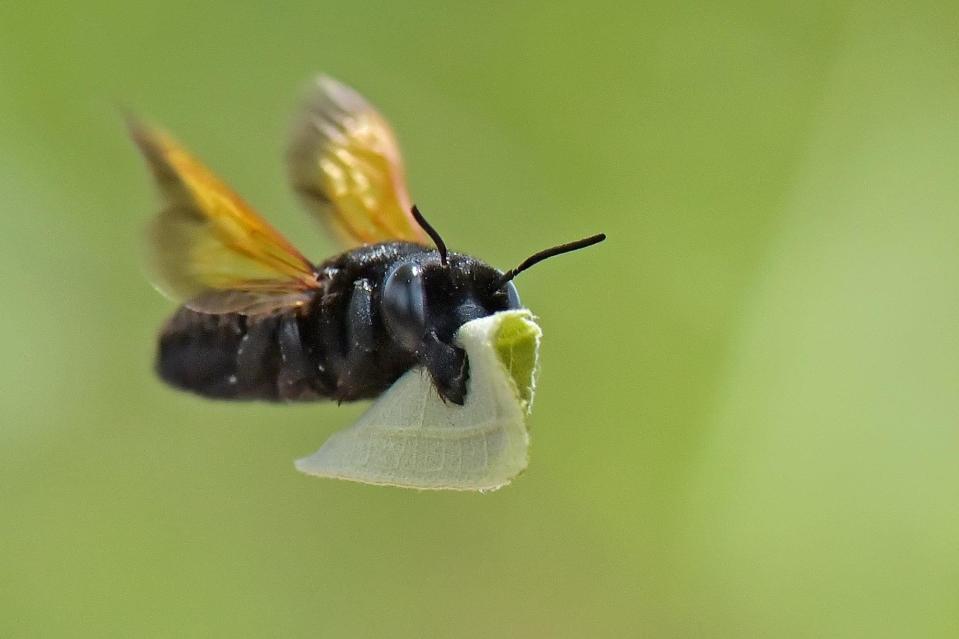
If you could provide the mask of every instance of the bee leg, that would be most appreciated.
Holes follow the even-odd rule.
[[[424,339],[423,350],[420,354],[420,361],[429,372],[441,397],[458,405],[463,405],[465,401],[466,386],[469,375],[469,363],[465,351],[460,348],[442,342],[432,330]]]
[[[324,385],[335,390],[338,385],[338,380],[344,375],[347,368],[347,363],[343,353],[342,345],[344,341],[343,327],[338,310],[339,294],[327,294],[322,301],[317,330],[317,347],[319,352],[315,358],[319,363],[319,376],[324,379]],[[330,397],[337,399],[336,392],[331,392]]]
[[[281,362],[276,381],[278,398],[288,401],[315,399],[325,394],[323,388],[317,388],[322,382],[304,347],[296,317],[290,313],[282,318],[277,329],[277,339],[280,350]]]
[[[249,399],[260,398],[276,399],[276,390],[272,382],[276,373],[277,362],[274,337],[276,326],[274,318],[267,318],[248,320],[246,332],[239,345],[236,357],[236,375],[231,380],[235,386],[236,397]]]
[[[366,278],[355,281],[348,311],[346,326],[346,334],[347,346],[345,358],[344,374],[339,379],[337,390],[337,397],[350,398],[360,393],[370,370],[376,367],[375,356],[376,342],[373,313],[373,287]]]

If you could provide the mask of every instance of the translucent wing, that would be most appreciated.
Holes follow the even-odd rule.
[[[463,407],[441,400],[425,370],[413,368],[393,384],[351,428],[333,434],[316,453],[295,463],[299,471],[316,476],[409,488],[490,491],[506,485],[527,467],[529,438],[525,420],[533,400],[541,331],[527,310],[503,311],[465,324],[457,333],[454,341],[466,350],[470,364],[470,377]]]
[[[329,77],[320,76],[311,85],[296,123],[288,153],[289,172],[292,185],[303,201],[346,247],[392,240],[401,240],[429,244],[428,239],[410,214],[411,200],[406,187],[402,159],[396,139],[386,120],[357,92]]]
[[[166,295],[199,312],[255,314],[300,305],[321,285],[310,262],[234,193],[171,138],[140,123],[130,121],[131,134],[147,161],[158,184],[165,206],[153,221],[149,230],[149,251],[155,286]]]

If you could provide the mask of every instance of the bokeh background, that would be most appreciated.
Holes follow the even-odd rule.
[[[954,637],[959,635],[959,8],[955,2],[649,3],[604,2],[396,3],[0,2],[0,398],[0,637]],[[361,89],[392,119],[405,150],[414,197],[451,244],[505,268],[535,249],[602,230],[611,237],[604,246],[539,267],[519,280],[524,301],[541,316],[545,339],[530,470],[507,489],[487,495],[421,493],[320,480],[296,474],[291,464],[359,415],[363,407],[211,404],[164,388],[150,374],[155,330],[172,308],[141,276],[138,238],[157,201],[140,159],[124,135],[118,104],[163,122],[311,255],[321,258],[334,250],[303,215],[286,187],[281,159],[294,100],[306,78],[322,69]]]

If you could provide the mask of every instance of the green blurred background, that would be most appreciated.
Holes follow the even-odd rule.
[[[661,3],[588,2],[466,3],[100,2],[90,3],[0,3],[0,264],[5,302],[0,317],[0,637],[955,637],[959,632],[959,7],[955,2]],[[139,266],[139,231],[158,203],[144,168],[124,132],[115,106],[129,106],[169,127],[313,257],[333,252],[288,193],[281,161],[290,114],[303,81],[322,69],[361,89],[390,117],[402,140],[415,199],[452,245],[505,268],[537,248],[602,230],[611,236],[605,246],[534,269],[519,281],[524,300],[542,319],[545,339],[530,470],[511,486],[491,495],[421,493],[313,479],[291,465],[361,413],[363,406],[249,406],[206,402],[165,389],[150,374],[155,330],[173,307],[146,284]]]

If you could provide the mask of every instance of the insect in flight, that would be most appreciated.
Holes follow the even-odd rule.
[[[348,401],[378,397],[412,366],[423,366],[443,400],[462,405],[467,394],[470,369],[464,350],[452,344],[455,332],[469,321],[521,306],[512,278],[541,260],[603,241],[603,234],[538,252],[504,273],[473,257],[451,251],[414,206],[407,191],[399,148],[388,122],[356,91],[324,75],[313,83],[296,124],[288,155],[291,183],[303,202],[340,240],[346,251],[314,265],[206,168],[166,134],[131,119],[130,131],[158,183],[164,206],[150,226],[149,245],[154,284],[165,294],[183,304],[161,330],[155,370],[167,384],[208,397],[235,400],[302,401],[325,399]]]

